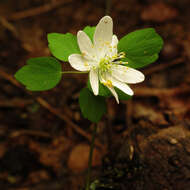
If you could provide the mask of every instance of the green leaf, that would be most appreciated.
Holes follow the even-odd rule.
[[[163,45],[163,41],[162,39],[156,32],[153,28],[149,28],[145,29],[139,30],[132,32],[123,37],[119,42],[118,47],[119,52],[125,52],[126,54],[126,58],[122,60],[128,62],[128,66],[134,68],[140,68],[145,66],[157,60],[158,56],[158,52],[159,53]]]
[[[95,30],[96,27],[94,26],[86,26],[83,30],[89,37],[93,43],[93,37]]]
[[[88,88],[84,88],[80,91],[79,102],[80,108],[82,113],[84,117],[93,122],[97,123],[106,112],[106,105],[105,98],[100,96],[95,96]]]
[[[128,56],[127,58],[123,59],[122,60],[122,61],[127,62],[129,63],[127,64],[126,65],[126,66],[134,68],[141,68],[146,66],[156,61],[158,58],[159,57],[158,54],[155,54],[151,56],[134,57],[132,57]]]
[[[40,57],[36,58],[32,58],[27,61],[27,65],[23,66],[21,69],[16,72],[15,77],[16,79],[24,85],[25,85],[28,90],[35,91],[39,91],[48,90],[56,86],[59,82],[61,80],[62,72],[60,63],[54,58],[50,57]]]
[[[77,53],[80,54],[80,51],[77,42],[77,37],[73,35],[70,33],[63,34],[55,33],[50,33],[49,32],[48,37],[49,48],[52,54],[58,59],[62,61],[68,61],[68,59],[69,55]]]

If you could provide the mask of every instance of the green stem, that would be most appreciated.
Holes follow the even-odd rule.
[[[105,11],[106,15],[109,15],[110,13],[111,8],[112,0],[106,0],[106,10]]]
[[[90,187],[90,181],[91,173],[92,161],[93,155],[94,145],[95,139],[97,128],[97,124],[94,124],[93,134],[91,143],[90,148],[89,156],[88,165],[87,177],[86,182],[86,186],[85,190],[91,190],[89,189]]]
[[[86,71],[65,71],[60,73],[64,74],[84,74],[89,72]]]

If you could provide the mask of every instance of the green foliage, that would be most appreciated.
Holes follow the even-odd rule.
[[[140,68],[145,66],[157,60],[158,56],[158,54],[160,51],[163,45],[163,41],[162,39],[156,32],[153,28],[149,28],[145,29],[139,30],[132,32],[123,37],[119,42],[118,47],[118,51],[121,52],[125,52],[126,54],[126,58],[122,60],[128,62],[128,66],[134,68]]]
[[[80,91],[79,102],[80,108],[82,113],[84,117],[85,118],[86,118],[92,122],[93,122],[97,123],[106,112],[106,105],[105,98],[100,96],[95,96],[88,88],[84,88]]]
[[[32,58],[27,61],[27,65],[23,66],[21,69],[16,72],[15,77],[16,79],[24,85],[25,85],[28,90],[35,91],[39,91],[48,90],[56,86],[59,82],[61,80],[62,72],[60,63],[54,58],[50,57],[40,57],[36,58]]]
[[[83,30],[89,37],[93,43],[93,37],[95,30],[96,27],[95,26],[91,27],[92,26],[86,26]]]
[[[69,55],[77,53],[80,54],[80,51],[77,42],[77,38],[76,36],[71,34],[71,33],[62,34],[56,33],[50,33],[49,32],[48,37],[49,48],[52,54],[58,59],[62,61],[68,61],[68,59]]]

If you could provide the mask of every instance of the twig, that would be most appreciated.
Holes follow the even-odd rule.
[[[17,39],[18,37],[18,32],[12,23],[8,22],[9,21],[5,18],[1,16],[0,17],[0,24],[5,28],[11,32]]]
[[[46,101],[43,98],[39,97],[35,97],[36,101],[43,107],[45,108],[52,113],[58,117],[63,120],[78,133],[84,137],[89,141],[92,139],[91,135],[86,132],[82,129],[80,128],[69,119],[66,115],[62,114],[59,110],[54,108]],[[10,75],[5,72],[0,68],[0,77],[1,77],[7,80],[16,86],[20,88],[22,88],[20,84]],[[96,141],[95,143],[99,148],[104,149],[103,145],[100,142]],[[27,93],[31,95],[31,93],[27,91],[24,91]]]
[[[153,73],[158,72],[173,66],[176,65],[181,64],[184,60],[183,56],[182,58],[179,58],[174,61],[172,61],[170,62],[157,65],[156,65],[153,67],[145,69],[143,73],[146,75],[149,75]]]
[[[154,96],[161,97],[165,96],[169,97],[178,95],[176,94],[185,93],[190,93],[190,86],[187,84],[183,84],[185,85],[181,85],[177,87],[168,89],[169,88],[162,88],[164,89],[156,88],[140,87],[135,87],[134,90],[136,95],[139,96]]]
[[[20,131],[15,131],[11,132],[9,136],[10,138],[14,138],[20,136],[27,135],[38,136],[46,138],[51,138],[53,137],[46,132],[41,131],[27,130],[18,130]]]
[[[25,100],[17,98],[12,99],[10,100],[11,99],[5,100],[0,101],[0,107],[24,107],[25,106],[33,103],[33,100]]]
[[[69,119],[66,115],[62,114],[59,110],[54,108],[43,99],[41,97],[37,97],[36,99],[40,105],[41,105],[45,108],[47,109],[52,113],[61,119],[68,123],[70,127],[71,127],[77,132],[81,135],[83,136],[90,141],[92,137],[91,136],[91,135],[87,133],[83,130],[80,128]],[[96,142],[96,145],[102,148],[102,145],[98,142]]]
[[[74,0],[58,0],[56,1],[52,1],[52,2],[38,7],[23,11],[14,13],[6,18],[8,19],[6,20],[10,20],[14,21],[26,18],[35,16],[45,13],[54,9],[62,5],[66,5],[72,2]]]
[[[20,84],[10,75],[3,71],[1,67],[0,70],[0,75],[2,78],[7,80],[16,86],[16,87],[21,88]]]

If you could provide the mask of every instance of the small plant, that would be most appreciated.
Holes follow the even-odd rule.
[[[106,112],[106,103],[105,99],[114,96],[117,103],[121,100],[127,100],[133,96],[133,90],[127,85],[142,82],[145,77],[140,71],[136,70],[156,61],[158,59],[158,55],[163,45],[163,41],[153,28],[148,28],[129,33],[119,40],[116,35],[113,34],[113,22],[111,16],[104,16],[99,22],[96,27],[92,27],[88,26],[78,32],[76,36],[69,33],[65,34],[53,33],[48,34],[49,49],[54,57],[44,57],[32,58],[28,60],[26,65],[21,68],[15,75],[15,78],[21,83],[26,86],[26,89],[33,91],[41,91],[48,90],[55,87],[61,79],[62,75],[70,73],[82,74],[89,73],[89,79],[87,82],[87,86],[81,90],[79,98],[80,109],[84,117],[95,123],[89,159],[89,166],[86,190],[89,190],[90,186],[90,170],[91,166],[94,140],[96,132],[97,124]],[[58,60],[71,63],[70,64],[76,71],[62,71],[60,62]]]

